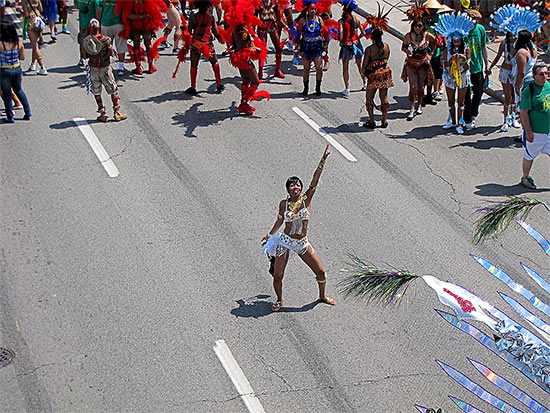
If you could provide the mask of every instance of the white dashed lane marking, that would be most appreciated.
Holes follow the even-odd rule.
[[[99,160],[102,165],[107,172],[110,177],[116,177],[120,174],[116,166],[93,131],[84,118],[74,118],[73,120],[81,132],[84,136]]]
[[[293,111],[299,116],[318,133],[330,143],[332,147],[339,151],[345,158],[352,162],[357,162],[357,159],[344,147],[338,142],[330,135],[323,131],[320,126],[301,110],[297,107],[292,107]]]
[[[233,383],[237,391],[250,413],[265,413],[265,411],[259,400],[255,395],[253,390],[248,380],[241,369],[224,340],[217,340],[213,349]]]

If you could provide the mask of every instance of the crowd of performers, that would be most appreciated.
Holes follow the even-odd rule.
[[[265,76],[264,69],[268,53],[268,38],[274,48],[275,60],[274,78],[285,78],[281,69],[282,53],[285,43],[294,50],[294,64],[302,58],[303,96],[309,96],[312,65],[315,76],[314,94],[321,95],[323,72],[329,65],[328,46],[331,39],[339,42],[344,87],[343,95],[348,97],[350,88],[349,62],[355,63],[362,82],[362,90],[366,91],[366,107],[369,118],[364,126],[371,129],[377,126],[374,116],[374,98],[378,90],[382,115],[380,127],[388,127],[387,116],[389,108],[388,89],[394,85],[388,62],[390,51],[382,36],[388,28],[387,16],[381,11],[362,22],[353,12],[358,8],[355,0],[341,0],[342,14],[338,20],[333,19],[331,8],[337,0],[297,0],[294,5],[288,0],[194,0],[187,6],[195,11],[191,15],[181,14],[180,0],[141,0],[129,1],[93,0],[84,3],[87,14],[95,14],[92,5],[99,1],[97,6],[103,15],[109,14],[109,28],[114,16],[119,18],[118,33],[105,33],[102,20],[101,31],[111,38],[119,55],[119,72],[123,73],[124,55],[128,50],[135,67],[132,72],[139,75],[143,73],[142,62],[147,61],[148,73],[155,73],[159,47],[168,48],[167,39],[173,31],[173,54],[179,58],[174,77],[181,63],[190,60],[190,85],[185,91],[192,96],[197,95],[196,82],[201,56],[210,62],[216,81],[216,92],[224,91],[214,40],[225,45],[224,55],[229,54],[231,64],[239,70],[242,78],[242,97],[238,111],[249,115],[255,111],[249,102],[270,94],[256,91]],[[488,40],[484,27],[479,23],[480,13],[473,9],[458,13],[434,0],[416,2],[406,13],[411,23],[410,30],[404,37],[401,49],[405,56],[401,79],[409,84],[409,121],[422,114],[424,106],[442,100],[442,89],[448,100],[449,114],[443,128],[456,130],[458,134],[475,127],[484,88],[491,70],[504,55],[500,76],[505,96],[503,131],[520,126],[519,105],[520,90],[532,78],[531,69],[538,56],[531,37],[542,24],[535,11],[511,5],[500,8],[492,17],[492,25],[507,34],[495,59],[489,65],[486,48]],[[537,15],[529,21],[530,27],[508,31],[502,24],[511,8],[526,16]],[[81,23],[79,41],[89,34],[89,28]],[[162,28],[164,35],[153,43],[154,34]],[[363,50],[362,38],[370,38],[371,44]],[[164,14],[168,20],[166,27],[162,21]],[[298,14],[294,19],[293,8]]]

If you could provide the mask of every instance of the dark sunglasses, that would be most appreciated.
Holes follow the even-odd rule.
[[[415,24],[414,23],[414,27],[423,27],[423,24],[419,23]]]

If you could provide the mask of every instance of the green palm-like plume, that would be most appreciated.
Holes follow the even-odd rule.
[[[411,282],[420,277],[407,271],[386,270],[367,264],[354,255],[348,254],[352,262],[348,263],[348,267],[340,270],[340,274],[347,274],[343,279],[338,282],[340,293],[345,294],[345,298],[354,297],[358,299],[366,299],[368,303],[372,302],[386,306],[390,304],[398,304],[401,298],[406,291]]]
[[[550,211],[546,204],[533,198],[514,196],[508,196],[508,200],[501,202],[491,202],[491,205],[479,208],[474,212],[482,214],[476,222],[474,233],[474,243],[477,244],[484,242],[487,238],[495,238],[508,227],[509,224],[517,218],[524,220],[533,208],[538,205],[544,205]]]

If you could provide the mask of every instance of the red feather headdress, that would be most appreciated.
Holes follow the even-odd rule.
[[[407,10],[407,16],[410,21],[420,21],[424,22],[430,20],[430,13],[428,8],[422,4],[424,2],[421,0],[415,0],[415,6]]]

